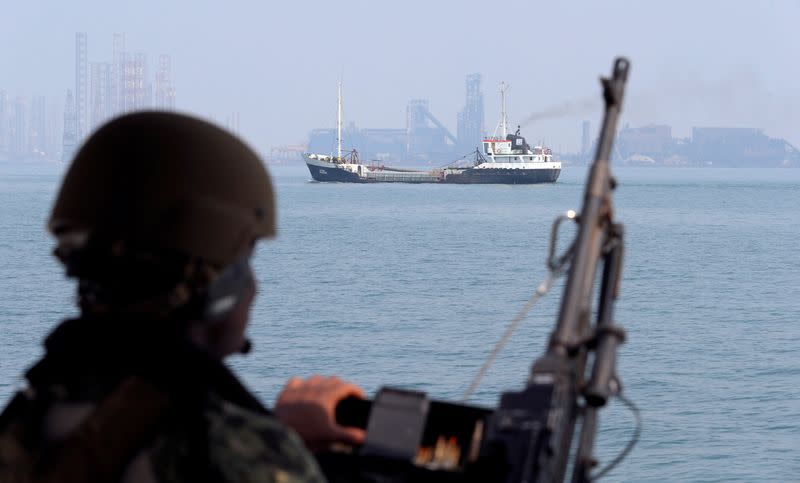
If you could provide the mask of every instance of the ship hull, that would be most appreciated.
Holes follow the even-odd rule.
[[[448,174],[444,180],[445,183],[459,184],[528,184],[551,183],[556,182],[561,172],[561,168],[543,169],[467,169],[460,173]]]
[[[342,168],[338,165],[327,161],[307,156],[304,156],[308,168],[313,180],[320,182],[364,182],[356,173]]]
[[[312,157],[306,157],[306,163],[313,180],[319,182],[376,183],[398,182],[405,183],[485,184],[529,184],[552,183],[556,182],[561,172],[560,167],[544,168],[470,168],[433,172],[418,172],[388,169],[377,171],[372,171],[361,165],[348,165],[351,170],[329,161]]]
[[[365,182],[355,173],[345,170],[334,165],[332,163],[328,166],[317,164],[313,164],[306,162],[307,166],[314,181],[323,182],[354,182],[358,183]]]
[[[305,156],[306,164],[314,181],[323,182],[375,183],[410,183],[414,184],[427,183],[442,183],[442,173],[390,168],[375,169],[359,164],[349,164],[345,165],[335,164],[323,159],[311,156]]]

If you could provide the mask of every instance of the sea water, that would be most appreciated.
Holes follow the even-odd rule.
[[[370,394],[383,385],[420,389],[439,399],[459,400],[497,339],[544,277],[551,222],[557,214],[580,207],[586,167],[566,167],[557,184],[524,186],[478,185],[335,184],[313,183],[303,165],[270,167],[278,190],[279,236],[259,246],[254,262],[260,292],[252,312],[253,353],[231,359],[231,366],[264,401],[271,404],[287,378],[294,375],[335,374],[358,383]],[[625,261],[615,320],[627,330],[628,340],[620,349],[618,371],[628,396],[641,408],[644,426],[639,445],[607,478],[611,481],[796,481],[800,472],[800,221],[800,170],[636,168],[613,168],[620,185],[615,194],[616,217],[625,225]],[[62,165],[0,163],[0,403],[4,404],[21,384],[20,374],[42,354],[41,340],[60,319],[75,315],[73,287],[52,255],[53,241],[45,232],[46,219],[64,170]],[[535,306],[496,361],[470,402],[491,407],[502,391],[522,388],[532,361],[543,351],[559,306],[562,284],[555,285],[551,294]],[[632,434],[632,417],[615,401],[601,413],[597,453],[602,463],[610,461]]]

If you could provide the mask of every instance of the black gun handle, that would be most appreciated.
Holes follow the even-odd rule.
[[[335,415],[336,421],[339,425],[366,429],[372,403],[371,401],[354,397],[348,397],[337,403]]]

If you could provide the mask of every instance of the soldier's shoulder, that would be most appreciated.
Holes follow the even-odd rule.
[[[317,464],[297,434],[283,425],[273,416],[252,411],[222,400],[213,400],[210,405],[206,415],[209,433],[209,456],[211,465],[217,469],[227,481],[242,481],[313,482],[324,481]]]

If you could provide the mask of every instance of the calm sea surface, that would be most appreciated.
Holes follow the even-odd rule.
[[[438,398],[459,398],[502,331],[546,274],[544,267],[550,224],[556,214],[579,206],[586,168],[567,168],[556,185],[524,186],[369,185],[312,183],[304,166],[272,167],[279,199],[279,238],[261,245],[254,263],[261,285],[250,328],[256,351],[245,357],[236,357],[230,362],[262,399],[271,404],[284,381],[292,375],[337,374],[357,382],[371,393],[383,383],[421,389]],[[627,249],[617,321],[628,330],[629,340],[621,349],[619,370],[628,394],[641,408],[645,425],[639,446],[609,477],[610,481],[786,481],[800,478],[800,170],[618,169],[617,217],[626,224]],[[72,288],[51,254],[53,243],[43,228],[63,170],[62,166],[0,163],[0,403],[5,403],[21,382],[19,374],[42,354],[40,340],[62,318],[73,315]],[[543,350],[560,300],[559,286],[532,311],[493,367],[472,402],[493,405],[502,389],[521,388],[532,360]],[[633,421],[619,403],[601,413],[600,459],[608,462],[630,437]]]

